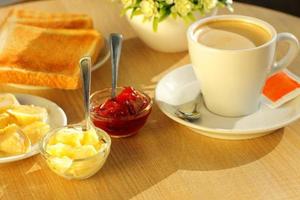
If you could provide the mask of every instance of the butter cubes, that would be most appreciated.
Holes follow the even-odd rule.
[[[79,125],[70,126],[61,128],[57,130],[54,130],[52,134],[50,134],[49,138],[45,138],[42,145],[42,153],[46,159],[48,165],[53,171],[62,176],[69,179],[80,179],[87,178],[94,174],[101,168],[105,161],[108,155],[110,148],[110,138],[106,133],[99,129],[91,128],[88,130],[84,130],[84,128]]]

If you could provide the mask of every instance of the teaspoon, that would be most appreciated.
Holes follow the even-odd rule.
[[[123,38],[122,34],[117,33],[114,33],[110,34],[110,47],[111,55],[112,73],[112,85],[111,98],[115,98],[116,94],[117,81],[118,77],[119,62],[121,53],[122,43],[122,38]]]
[[[200,104],[202,94],[201,93],[192,101],[194,102],[193,106],[193,110],[191,112],[183,111],[182,106],[180,107],[182,108],[177,108],[175,112],[176,116],[182,119],[189,121],[195,121],[201,118],[201,114],[198,109],[198,108]]]
[[[189,121],[193,121],[197,120],[201,118],[201,114],[198,110],[198,105],[197,102],[194,106],[193,111],[191,112],[186,112],[182,111],[179,109],[177,109],[175,113],[179,118]]]
[[[90,104],[89,98],[90,96],[91,78],[91,58],[89,57],[83,57],[82,59],[81,57],[79,64],[80,62],[81,73],[82,81],[83,97],[84,109],[85,117],[86,129],[88,130],[90,127],[90,118],[89,120]]]

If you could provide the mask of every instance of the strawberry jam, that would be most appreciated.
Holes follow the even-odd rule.
[[[105,95],[96,94],[99,93],[105,93],[106,91],[108,97],[111,90],[104,90],[93,94],[91,98],[92,109],[91,110],[91,118],[95,126],[96,126],[104,130],[112,136],[119,137],[124,137],[135,134],[145,123],[151,111],[151,107],[152,101],[147,95],[140,92],[131,87],[125,87],[123,88],[118,88],[119,94],[114,98],[104,98]],[[97,96],[104,100],[99,101],[95,105],[95,98],[97,101]]]

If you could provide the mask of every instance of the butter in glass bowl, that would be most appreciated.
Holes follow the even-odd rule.
[[[99,171],[104,164],[110,152],[111,140],[107,133],[102,130],[92,126],[87,130],[83,125],[78,124],[74,125],[70,125],[56,129],[48,133],[42,140],[40,148],[42,156],[46,161],[49,168],[57,174],[68,179],[85,179],[90,177]]]

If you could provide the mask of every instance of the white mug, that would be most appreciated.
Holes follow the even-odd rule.
[[[200,83],[205,104],[210,111],[220,115],[234,117],[247,115],[256,111],[259,107],[263,87],[266,80],[269,76],[283,69],[289,65],[297,55],[299,48],[299,43],[296,37],[289,33],[281,33],[277,34],[273,26],[262,20],[252,17],[237,15],[221,15],[197,21],[190,26],[187,33],[189,49],[189,53],[195,73]],[[225,19],[234,20],[241,20],[259,25],[267,30],[271,34],[272,39],[260,46],[248,49],[234,50],[230,50],[218,49],[206,46],[198,42],[196,35],[197,28],[203,24],[212,21]],[[278,61],[274,61],[276,46],[278,41],[287,41],[289,44],[289,49],[285,56]]]

